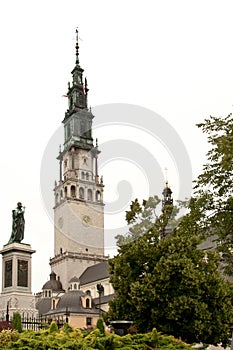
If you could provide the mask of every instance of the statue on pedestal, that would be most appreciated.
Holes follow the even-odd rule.
[[[10,239],[8,243],[9,244],[16,242],[19,243],[23,240],[24,236],[24,232],[25,222],[24,217],[25,207],[23,207],[21,202],[18,202],[17,204],[17,208],[13,210],[12,211],[12,231]]]

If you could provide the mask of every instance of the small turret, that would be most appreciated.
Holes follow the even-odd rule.
[[[165,187],[162,193],[163,194],[162,207],[162,211],[164,211],[164,207],[168,205],[173,205],[173,200],[171,194],[172,196],[172,191],[168,185],[168,181],[166,181]]]
[[[169,224],[168,221],[170,217],[169,212],[170,214],[170,210],[172,210],[171,206],[173,206],[172,190],[171,189],[168,185],[168,181],[166,181],[164,191],[163,189],[162,195],[163,193],[162,206],[162,212],[164,217],[163,220],[165,220],[163,225],[161,229],[161,238],[163,238],[169,235],[169,234],[172,230],[172,228]],[[169,205],[169,209],[168,207]]]

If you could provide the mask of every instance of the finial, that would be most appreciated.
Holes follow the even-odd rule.
[[[76,63],[78,66],[79,62],[79,52],[78,37],[78,26],[76,29]]]

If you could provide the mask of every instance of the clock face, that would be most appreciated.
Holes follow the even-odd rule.
[[[82,221],[83,225],[87,226],[91,224],[91,218],[89,216],[85,215],[84,217],[83,215]]]

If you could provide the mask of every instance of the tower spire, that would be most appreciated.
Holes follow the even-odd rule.
[[[65,113],[65,120],[75,113],[81,109],[84,110],[88,110],[88,91],[89,91],[86,77],[84,80],[83,75],[84,69],[80,66],[79,59],[79,35],[78,28],[76,28],[76,46],[75,44],[76,54],[75,66],[71,72],[72,76],[72,82],[68,84],[68,90],[67,94],[68,98],[68,109]]]
[[[76,29],[76,47],[75,45],[76,51],[76,65],[79,65],[79,49],[78,38],[79,40],[78,35],[78,26]]]

